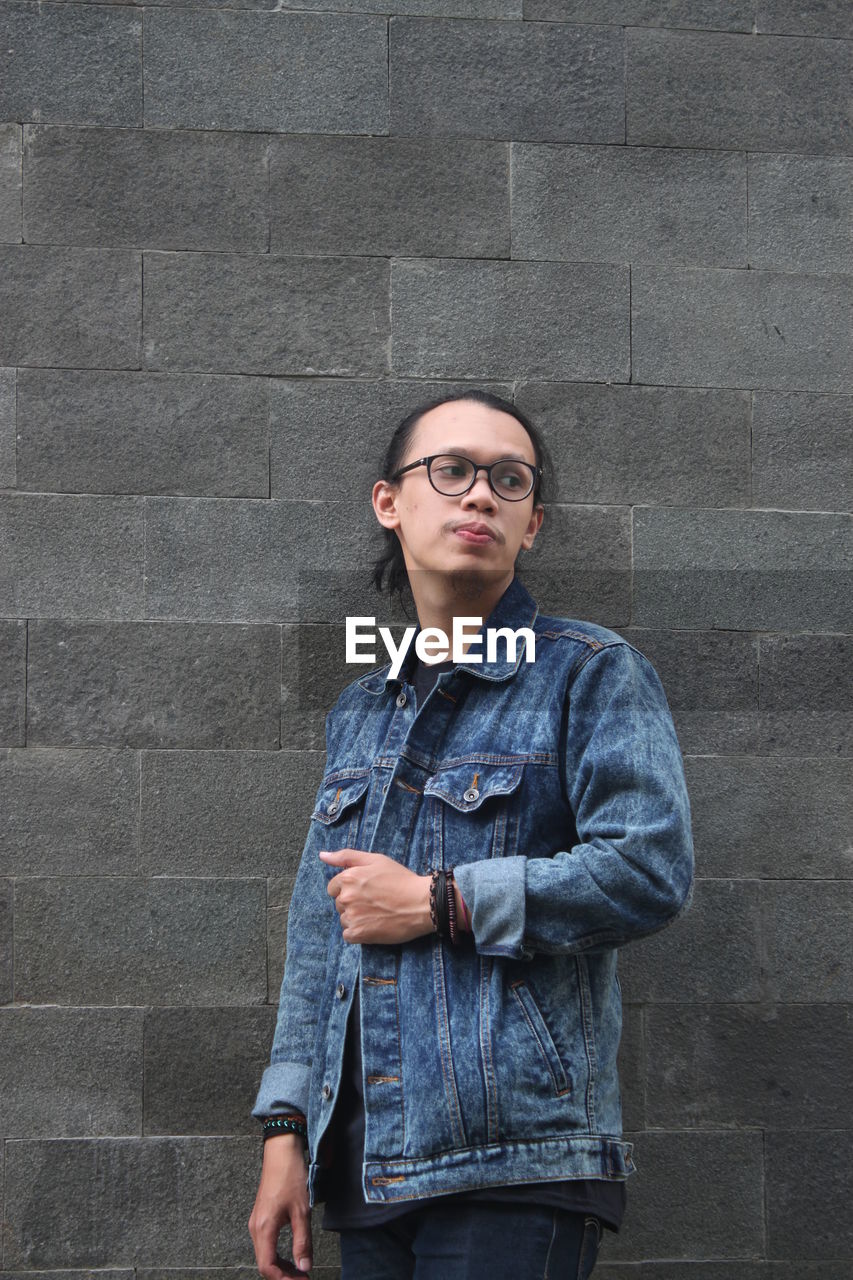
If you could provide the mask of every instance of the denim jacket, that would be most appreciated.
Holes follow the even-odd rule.
[[[341,1082],[345,1033],[354,985],[359,983],[365,1112],[364,1195],[370,1203],[416,1199],[483,1186],[579,1178],[626,1179],[634,1170],[630,1143],[623,1141],[616,1057],[622,1028],[617,948],[663,929],[689,907],[693,890],[693,846],[682,758],[663,688],[650,661],[614,632],[600,625],[543,615],[516,576],[484,626],[534,629],[535,662],[526,662],[523,643],[512,662],[500,642],[496,661],[464,661],[442,674],[421,707],[415,708],[408,660],[394,680],[387,664],[347,685],[326,720],[327,758],[293,892],[288,918],[286,960],[271,1054],[252,1112],[257,1118],[294,1107],[307,1114],[310,1204],[322,1186],[324,1142]],[[347,847],[384,853],[422,875],[452,865],[473,926],[456,948],[433,933],[399,945],[346,944],[327,884],[338,869],[324,865],[317,852]]]

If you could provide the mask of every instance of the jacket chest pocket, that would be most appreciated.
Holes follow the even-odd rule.
[[[434,797],[440,804],[441,834],[444,865],[454,865],[495,857],[514,855],[517,851],[518,829],[517,807],[525,764],[496,764],[489,762],[470,761],[463,764],[453,764],[439,770],[424,786],[424,797]]]
[[[322,782],[312,820],[320,824],[321,846],[328,851],[346,847],[358,847],[356,843],[370,783],[370,769],[346,774],[334,773]]]

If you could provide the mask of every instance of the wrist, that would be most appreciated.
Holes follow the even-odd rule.
[[[431,908],[431,888],[432,878],[430,874],[420,876],[422,893],[421,898],[421,912],[422,934],[430,934],[435,932]]]

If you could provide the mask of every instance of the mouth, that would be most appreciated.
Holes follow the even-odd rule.
[[[454,535],[469,543],[476,544],[488,544],[496,541],[494,536],[485,525],[476,525],[459,527],[453,530]]]

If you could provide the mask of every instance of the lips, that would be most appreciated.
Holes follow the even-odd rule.
[[[484,544],[496,540],[495,536],[487,525],[481,522],[470,522],[465,524],[454,526],[454,533],[467,542]]]

